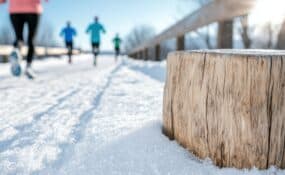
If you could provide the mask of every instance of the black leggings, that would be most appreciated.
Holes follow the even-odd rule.
[[[11,14],[10,16],[13,27],[15,32],[16,38],[16,40],[14,44],[15,47],[19,48],[19,42],[23,42],[24,39],[23,36],[24,25],[27,24],[28,26],[28,48],[29,46],[27,58],[27,63],[32,63],[34,55],[35,49],[34,45],[34,41],[36,34],[40,17],[40,15],[38,14]]]
[[[118,56],[120,55],[120,47],[115,47],[115,55]]]
[[[73,41],[66,41],[66,47],[68,50],[68,56],[71,57],[73,53]]]
[[[99,55],[100,51],[100,43],[98,42],[93,42],[91,43],[92,47],[92,51],[95,57]]]

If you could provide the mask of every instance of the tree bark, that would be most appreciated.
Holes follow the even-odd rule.
[[[167,80],[164,93],[163,122],[164,126],[163,129],[164,133],[172,139],[176,140],[183,146],[199,157],[203,159],[208,157],[212,159],[215,164],[221,167],[249,168],[256,167],[262,169],[266,169],[273,165],[281,168],[285,168],[285,61],[285,53],[276,52],[254,51],[210,51],[204,52],[177,52],[169,55],[167,69]]]

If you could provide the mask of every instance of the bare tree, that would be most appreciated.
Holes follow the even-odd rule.
[[[14,39],[12,38],[14,38],[11,27],[4,25],[6,26],[2,26],[0,29],[0,44],[7,45],[8,45],[12,44]]]
[[[40,26],[36,40],[36,44],[40,46],[49,47],[56,46],[58,45],[56,41],[54,33],[54,29],[53,27],[47,20],[43,19],[40,25]],[[11,25],[8,17],[7,17],[0,27],[0,44],[4,44],[9,45],[13,43],[15,38],[14,35],[14,31]],[[24,36],[28,35],[27,34],[27,31],[25,29]]]
[[[239,21],[241,25],[239,26],[238,24],[238,30],[240,35],[245,49],[251,48],[258,49],[280,49],[281,45],[282,34],[282,28],[281,24],[275,24],[270,21],[265,21],[262,23],[257,24],[249,23],[248,17],[249,19],[250,15],[251,14],[244,16],[238,18]],[[285,25],[284,23],[284,27],[285,29]],[[281,32],[280,30],[281,27]]]
[[[211,41],[210,26],[210,25],[203,27],[203,30],[197,30],[193,33],[197,34],[195,35],[200,38],[204,43],[203,45],[207,46],[206,47],[206,48],[211,49],[217,47],[213,45]],[[198,6],[196,7],[200,8],[205,5],[209,3],[214,0],[181,0],[181,2],[186,3],[191,3],[193,5]],[[199,44],[195,44],[195,48],[197,49],[198,45]],[[193,46],[194,45],[190,46],[193,47]],[[188,13],[190,13],[189,11]]]
[[[278,35],[277,43],[277,47],[275,48],[280,49],[285,49],[285,20],[284,20]]]
[[[148,40],[153,37],[154,37],[155,33],[153,27],[144,25],[140,26],[138,26],[131,30],[131,31],[126,37],[124,41],[125,41],[125,49],[128,53],[130,51],[144,42]]]
[[[278,48],[278,38],[279,36],[280,24],[272,24],[271,22],[267,22],[267,23],[261,25],[255,28],[254,35],[252,35],[252,44],[251,48],[258,49],[274,49]]]
[[[13,43],[14,41],[14,37],[13,30],[9,21],[9,20],[8,16],[7,16],[2,23],[2,25],[0,27],[0,44],[9,45]]]
[[[170,41],[170,42],[168,41],[164,41],[166,42],[161,43],[160,50],[161,58],[167,58],[168,53],[170,53],[170,52],[175,50],[174,46],[173,48],[174,44],[174,43]]]
[[[45,48],[45,53],[47,56],[48,52],[48,47],[57,47],[58,45],[56,41],[54,32],[54,28],[48,20],[44,19],[43,19],[40,25],[40,27],[37,36],[36,40],[36,44]]]
[[[272,27],[272,25],[269,21],[265,26],[265,32],[267,33],[268,37],[267,43],[266,44],[266,48],[271,49],[272,49],[274,45],[273,43],[274,31]]]
[[[197,35],[197,33],[192,33],[194,34],[189,35],[189,37],[187,37],[186,44],[186,49],[189,50],[207,49],[208,48],[205,44],[204,39]]]
[[[211,41],[212,35],[211,37],[210,30],[210,25],[206,26],[202,29],[204,30],[196,30],[195,32],[198,37],[203,41],[205,46],[206,46],[207,49],[212,49],[216,47],[216,46],[213,45]]]
[[[249,26],[248,19],[248,15],[244,15],[246,16],[242,16],[237,19],[240,21],[241,27],[239,29],[239,33],[242,39],[242,42],[245,49],[247,49],[251,48],[252,40],[250,37],[250,33],[252,29]]]
[[[55,38],[54,28],[48,20],[44,19],[43,20],[40,26],[39,31],[37,35],[36,41],[37,45],[45,47],[53,47],[58,45]]]

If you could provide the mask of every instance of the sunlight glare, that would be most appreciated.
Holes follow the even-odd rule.
[[[273,24],[278,24],[282,23],[285,17],[285,0],[257,0],[256,4],[252,12],[251,17],[251,22],[255,24],[264,24],[269,22]]]

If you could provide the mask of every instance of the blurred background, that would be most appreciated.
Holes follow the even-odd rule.
[[[107,32],[103,37],[102,48],[105,52],[109,52],[113,51],[112,39],[116,33],[120,34],[124,42],[124,51],[129,52],[155,36],[184,18],[198,11],[215,0],[146,0],[142,1],[124,0],[105,0],[107,1],[93,0],[78,1],[62,0],[59,1],[51,0],[43,5],[45,9],[42,19],[36,42],[38,46],[49,47],[63,47],[64,43],[59,35],[60,31],[65,25],[67,21],[71,21],[72,25],[78,30],[78,36],[75,41],[76,48],[85,51],[90,51],[90,46],[89,37],[85,32],[87,25],[93,21],[94,16],[99,16],[101,23],[105,25]],[[285,45],[285,25],[284,21],[285,11],[285,0],[241,0],[245,2],[252,2],[250,11],[240,16],[232,17],[230,25],[233,25],[233,35],[232,48],[261,49],[283,49]],[[216,21],[198,28],[185,34],[185,50],[198,49],[211,49],[220,48],[218,44],[219,21]],[[0,5],[0,45],[12,45],[14,38],[8,14],[7,5]],[[170,38],[160,43],[161,54],[161,58],[165,58],[170,51],[176,50],[175,38]],[[154,54],[154,49],[149,49],[149,55]],[[224,0],[216,0],[223,2],[228,2],[236,0],[222,1]],[[218,11],[225,9],[215,9]]]

